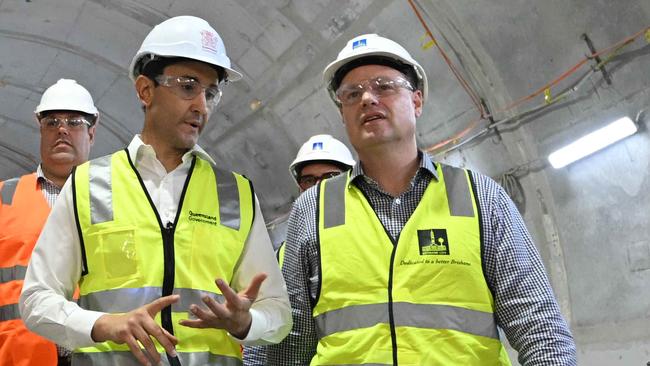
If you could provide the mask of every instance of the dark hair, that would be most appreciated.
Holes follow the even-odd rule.
[[[402,73],[415,89],[419,88],[418,80],[414,66],[410,65],[389,57],[379,56],[368,56],[356,59],[344,65],[336,71],[330,83],[331,90],[336,91],[339,87],[342,80],[346,74],[355,68],[366,65],[380,65],[390,67]]]
[[[340,169],[343,173],[351,168],[351,166],[334,160],[328,160],[325,159],[321,160],[311,160],[305,161],[298,163],[295,167],[296,176],[299,177],[302,175],[302,170],[305,166],[318,163],[324,164],[328,164],[333,165]]]

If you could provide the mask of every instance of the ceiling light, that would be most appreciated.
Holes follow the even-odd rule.
[[[548,160],[554,168],[558,169],[589,155],[613,143],[633,134],[637,131],[637,125],[628,117],[623,117],[611,123],[606,126],[580,138],[568,145],[555,151],[548,156]]]

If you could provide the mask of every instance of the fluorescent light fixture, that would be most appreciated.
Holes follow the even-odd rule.
[[[548,156],[548,160],[554,168],[558,169],[563,167],[589,155],[609,145],[635,133],[637,130],[637,125],[628,117],[623,117],[602,128],[582,137],[570,144],[552,153]]]

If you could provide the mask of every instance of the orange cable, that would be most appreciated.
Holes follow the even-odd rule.
[[[520,104],[533,98],[543,92],[550,87],[555,85],[567,77],[572,74],[579,68],[589,60],[585,58],[557,78],[543,86],[533,93],[518,100],[503,108],[496,111],[497,112],[503,112],[511,109]]]
[[[633,35],[626,38],[606,48],[591,54],[579,62],[555,79],[533,93],[520,99],[501,109],[497,110],[497,112],[503,112],[513,108],[518,105],[535,97],[545,90],[557,84],[574,73],[590,59],[600,55],[612,49],[618,49],[630,43],[643,34],[650,31],[650,27],[646,27]],[[452,142],[457,141],[466,135],[475,128],[478,122],[487,117],[482,115],[483,118],[474,121],[469,124],[468,127],[451,137],[425,149],[426,152],[431,152],[447,145]]]
[[[485,115],[485,112],[482,105],[480,103],[480,98],[472,89],[467,82],[460,73],[455,67],[447,55],[441,47],[432,33],[413,2],[413,0],[408,0],[410,5],[418,19],[424,28],[428,36],[433,40],[436,47],[445,61],[448,66],[463,88],[468,94],[470,98],[482,117]]]
[[[457,141],[463,137],[476,128],[479,122],[483,120],[483,118],[478,118],[480,119],[475,120],[469,124],[466,128],[453,136],[428,148],[424,148],[425,152],[429,153],[442,147],[443,147],[452,142]]]
[[[637,33],[618,42],[613,45],[592,54],[586,57],[558,77],[537,90],[531,94],[520,99],[501,109],[497,110],[497,112],[503,112],[511,109],[518,105],[535,97],[543,92],[547,89],[557,84],[575,72],[589,60],[589,59],[594,58],[610,50],[629,43],[633,41],[642,34],[643,34],[650,29],[650,27],[646,27]]]

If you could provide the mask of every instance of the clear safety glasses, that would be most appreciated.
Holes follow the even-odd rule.
[[[385,77],[376,77],[357,84],[342,84],[336,92],[336,98],[339,103],[343,105],[353,105],[359,103],[361,100],[362,96],[366,90],[370,92],[374,95],[379,98],[385,97],[397,94],[400,88],[403,88],[411,91],[415,90],[409,81],[403,78],[399,77],[393,79]]]
[[[78,116],[66,118],[62,118],[50,116],[47,116],[40,119],[39,122],[40,126],[44,129],[50,131],[58,130],[62,125],[68,130],[79,130],[86,126],[90,127],[91,123],[84,118]]]
[[[187,100],[192,100],[202,92],[205,94],[205,99],[210,108],[213,108],[217,105],[221,98],[222,93],[217,85],[206,87],[200,84],[196,79],[180,76],[157,75],[154,79],[161,85],[167,87],[176,95],[181,98]]]

